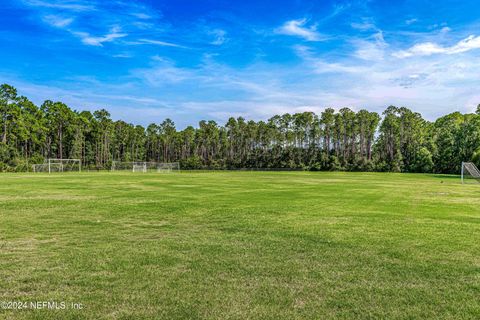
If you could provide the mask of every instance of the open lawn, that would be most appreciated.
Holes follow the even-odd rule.
[[[0,319],[364,319],[378,318],[399,319],[480,319],[480,185],[461,185],[458,177],[428,175],[361,173],[257,172],[194,172],[169,174],[118,172],[99,173],[37,174],[0,174],[0,301],[41,301],[67,302],[67,310],[0,310]],[[73,310],[70,303],[82,304],[83,310]]]

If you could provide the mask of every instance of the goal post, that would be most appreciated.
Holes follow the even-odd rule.
[[[81,172],[82,167],[80,159],[60,159],[48,158],[44,163],[40,164],[36,164],[32,165],[32,169],[34,173],[45,172],[51,173],[54,172]]]
[[[116,161],[112,161],[111,170],[112,171],[121,171],[142,172],[147,172],[147,163],[145,162],[132,162]]]
[[[467,181],[474,180],[480,183],[480,171],[474,163],[470,162],[462,162],[461,171],[461,180],[462,184],[466,183]]]
[[[133,171],[133,168],[134,162],[127,162],[117,161],[113,161],[112,160],[111,171]]]
[[[133,163],[132,168],[132,172],[139,172],[146,173],[147,171],[147,166],[145,162],[143,163]]]

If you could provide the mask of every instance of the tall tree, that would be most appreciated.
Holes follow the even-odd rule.
[[[17,90],[13,87],[7,84],[2,84],[0,87],[0,121],[1,119],[3,129],[2,134],[2,140],[1,138],[2,143],[7,144],[7,138],[8,130],[10,122],[18,113],[18,108],[15,103],[17,99]]]

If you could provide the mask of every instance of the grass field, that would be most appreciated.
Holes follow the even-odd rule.
[[[386,318],[391,319],[480,319],[480,185],[460,185],[458,177],[426,175],[365,173],[251,172],[199,172],[168,174],[105,173],[71,174],[1,174],[0,180],[0,301],[51,301],[82,304],[82,310],[1,310],[0,319],[354,319]]]

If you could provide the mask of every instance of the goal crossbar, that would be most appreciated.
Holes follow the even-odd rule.
[[[33,172],[49,172],[47,173],[56,172],[73,171],[77,171],[81,172],[81,159],[64,159],[50,158],[46,160],[41,164],[36,164],[32,165]]]

